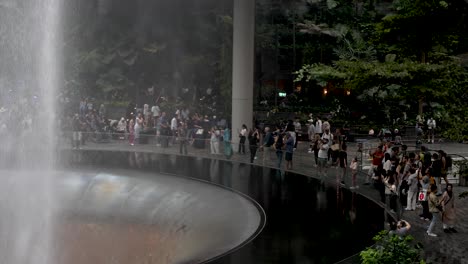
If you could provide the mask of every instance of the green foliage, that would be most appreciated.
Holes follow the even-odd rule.
[[[134,1],[117,0],[96,6],[95,1],[66,3],[64,10],[68,19],[64,25],[65,39],[65,62],[66,94],[75,97],[94,97],[98,100],[113,101],[133,101],[139,104],[154,102],[156,97],[163,96],[169,100],[166,104],[176,105],[183,101],[188,105],[193,105],[193,111],[198,111],[200,98],[210,97],[203,101],[211,111],[222,112],[230,111],[230,99],[232,56],[232,9],[226,7],[225,1],[211,0],[188,2],[183,0],[163,1]],[[154,93],[150,96],[146,90],[154,86]],[[209,88],[212,91],[209,96],[206,92]]]
[[[466,104],[466,91],[468,87],[468,74],[458,61],[451,58],[435,63],[422,64],[418,62],[407,60],[400,62],[389,56],[386,62],[355,60],[339,60],[332,66],[320,64],[304,65],[296,74],[296,81],[314,82],[323,87],[331,83],[336,87],[350,90],[364,106],[369,106],[365,111],[369,113],[363,121],[387,124],[394,124],[395,120],[402,119],[408,112],[412,121],[418,112],[417,105],[413,103],[423,99],[427,102],[426,111],[431,115],[437,118],[442,126],[446,127],[442,134],[447,137],[456,140],[466,140],[468,136],[466,132],[468,128],[468,108]]]
[[[396,235],[389,235],[388,231],[384,230],[374,237],[375,245],[364,250],[360,254],[362,264],[392,264],[396,263],[403,264],[426,263],[420,256],[422,245],[418,244],[415,245],[412,243],[414,239],[410,236],[400,237]]]

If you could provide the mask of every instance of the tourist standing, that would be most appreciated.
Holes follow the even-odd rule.
[[[367,174],[367,178],[365,183],[363,184],[365,185],[369,185],[370,183],[370,179],[374,174],[375,170],[377,169],[379,165],[382,165],[382,161],[384,157],[384,154],[382,150],[382,145],[379,145],[376,150],[373,151],[375,152],[370,153],[370,155],[372,158],[372,165],[371,165]]]
[[[285,153],[286,168],[287,170],[291,170],[293,165],[293,161],[292,163],[293,158],[294,144],[295,144],[294,139],[289,131],[286,134]]]
[[[322,122],[320,118],[318,117],[317,117],[315,125],[315,133],[320,135],[321,137],[323,132],[322,127]]]
[[[312,146],[312,150],[314,155],[315,163],[315,167],[319,166],[318,165],[318,154],[320,149],[321,139],[319,134],[315,134]]]
[[[326,174],[326,170],[328,155],[329,146],[327,138],[322,138],[319,144],[318,159],[318,169],[320,176],[321,177],[325,175]]]
[[[188,135],[187,131],[187,127],[186,123],[182,121],[179,126],[178,129],[178,135],[177,135],[179,143],[179,153],[183,155],[187,155],[188,154],[187,147]]]
[[[313,123],[313,119],[309,119],[311,120],[308,120],[309,124],[308,129],[308,138],[310,143],[308,153],[312,153],[313,151],[313,146],[315,138],[315,133],[316,129],[314,124]]]
[[[434,143],[435,133],[436,125],[436,121],[431,117],[430,117],[427,122],[428,141],[428,143]]]
[[[407,204],[405,210],[408,211],[414,211],[416,208],[416,204],[418,192],[418,176],[419,170],[414,169],[416,168],[411,168],[409,171],[410,175],[407,180],[408,184],[407,200]]]
[[[75,114],[72,120],[72,125],[71,123],[72,129],[72,148],[75,149],[79,149],[80,147],[81,139],[82,141],[81,123],[79,114]]]
[[[437,237],[438,235],[433,232],[435,225],[438,224],[440,216],[440,201],[438,197],[437,196],[437,187],[434,183],[430,188],[431,191],[429,197],[428,196],[429,211],[432,215],[432,220],[426,232],[429,236]]]
[[[143,118],[142,113],[138,113],[137,117],[135,121],[134,129],[134,133],[135,143],[138,144],[140,143],[140,134],[143,127]]]
[[[421,220],[425,220],[428,221],[432,219],[432,216],[430,212],[429,213],[428,197],[430,194],[430,178],[428,173],[426,172],[424,176],[422,176],[420,180],[421,188],[423,195],[420,200],[422,207],[422,213],[419,215]]]
[[[271,147],[273,146],[274,142],[274,137],[272,132],[271,132],[269,127],[265,127],[264,132],[265,132],[265,136],[263,138],[262,148],[263,152],[263,162],[265,162],[266,158],[271,159],[270,155],[271,151]]]
[[[451,184],[447,184],[446,190],[442,196],[441,203],[442,204],[444,209],[443,212],[442,216],[443,228],[445,233],[457,233],[456,229],[454,228],[456,216],[455,213],[455,207],[454,202],[455,198],[453,192],[453,185]]]
[[[250,154],[250,162],[253,163],[255,158],[258,147],[258,143],[260,139],[258,128],[254,128],[249,131],[248,137]]]
[[[280,169],[281,167],[282,160],[283,156],[283,149],[284,145],[283,136],[281,133],[279,126],[278,125],[275,135],[275,150],[277,158],[277,168]]]
[[[177,137],[178,125],[178,119],[176,114],[171,120],[170,126],[171,134],[171,144],[175,144],[175,141]]]
[[[220,134],[219,130],[215,127],[212,127],[209,133],[210,133],[210,146],[211,154],[218,155],[216,154],[220,154],[219,148],[220,138]]]
[[[224,153],[227,159],[230,159],[232,156],[232,151],[233,153],[231,142],[231,133],[229,128],[227,126],[224,130],[223,138],[224,146]]]
[[[397,191],[396,183],[395,174],[394,172],[390,172],[385,178],[383,182],[385,186],[385,198],[386,196],[385,202],[387,206],[391,211],[392,212],[396,212]],[[381,172],[385,173],[382,169],[379,173],[379,176]]]
[[[247,126],[244,124],[243,123],[241,130],[239,132],[239,139],[240,137],[238,152],[240,154],[245,154],[245,145],[247,133]]]

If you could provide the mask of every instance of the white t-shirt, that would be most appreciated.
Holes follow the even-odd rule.
[[[246,136],[247,134],[247,129],[243,128],[244,129],[241,129],[240,133],[242,136]]]
[[[161,116],[160,115],[160,110],[159,106],[155,105],[151,108],[151,112],[153,113],[153,117]]]
[[[435,129],[436,127],[436,121],[433,119],[429,119],[427,123],[428,129]]]
[[[315,125],[316,133],[317,133],[321,134],[322,132],[322,122],[321,120],[317,120]]]
[[[320,158],[324,158],[327,159],[328,157],[328,153],[329,145],[327,144],[323,144],[318,153],[318,157]]]
[[[173,119],[172,117],[171,124],[171,130],[177,130],[177,120],[175,116]]]
[[[322,139],[328,139],[328,145],[332,145],[333,143],[333,134],[329,132],[328,134],[324,133],[322,135]]]

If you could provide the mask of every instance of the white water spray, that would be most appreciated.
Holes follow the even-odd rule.
[[[0,172],[2,184],[0,188],[0,210],[2,214],[0,218],[0,263],[17,264],[53,264],[53,231],[55,201],[50,187],[53,179],[57,133],[56,132],[58,126],[56,104],[57,90],[60,80],[60,4],[58,0],[44,0],[10,1],[4,0],[0,2],[1,35],[0,57],[2,61],[0,83],[2,91],[0,95],[0,146]]]

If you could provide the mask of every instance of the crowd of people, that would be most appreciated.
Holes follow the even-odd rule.
[[[451,167],[451,158],[443,151],[431,152],[423,145],[416,151],[409,151],[406,145],[402,144],[401,135],[397,129],[387,135],[383,130],[379,132],[380,144],[368,153],[372,161],[365,180],[365,185],[373,184],[390,210],[402,215],[403,211],[410,212],[421,209],[420,217],[422,221],[430,221],[427,231],[428,236],[437,236],[433,229],[440,221],[442,215],[444,232],[456,232],[454,225],[455,216],[454,211],[453,186],[447,181],[447,174]],[[157,106],[144,105],[141,110],[116,120],[106,119],[106,107],[102,104],[98,109],[94,109],[92,104],[82,100],[78,112],[73,117],[71,122],[73,147],[78,148],[89,139],[101,140],[107,138],[103,132],[110,131],[109,136],[126,141],[132,146],[145,143],[147,137],[153,138],[158,146],[165,147],[178,144],[180,154],[188,154],[187,146],[202,148],[208,143],[211,154],[216,155],[224,154],[228,160],[234,154],[232,144],[234,133],[229,129],[228,122],[224,119],[190,112],[188,107],[176,110],[171,116]],[[359,160],[355,156],[348,162],[347,143],[347,136],[339,127],[332,132],[330,121],[319,117],[310,118],[307,127],[308,151],[313,157],[311,161],[317,169],[319,176],[325,176],[331,166],[338,169],[340,182],[344,186],[349,174],[350,189],[360,188],[357,182]],[[259,152],[263,152],[263,159],[276,159],[276,166],[281,169],[284,158],[286,170],[292,170],[294,154],[302,127],[298,119],[281,123],[273,128],[269,126],[253,126],[249,128],[245,124],[237,130],[238,139],[237,154],[242,155],[250,154],[250,162],[254,163]],[[435,130],[435,121],[431,118],[427,123]],[[433,130],[428,140],[433,143]],[[410,224],[402,222],[408,229]]]
[[[411,213],[420,209],[419,217],[422,221],[431,221],[426,231],[428,236],[436,237],[435,226],[442,220],[444,233],[455,233],[457,232],[454,226],[455,214],[455,206],[453,196],[453,185],[448,182],[447,175],[452,166],[452,161],[450,156],[443,150],[432,152],[423,145],[419,150],[413,152],[409,152],[397,146],[393,146],[391,142],[386,143],[379,145],[376,149],[371,151],[372,163],[367,175],[367,181],[365,184],[369,185],[371,180],[375,187],[380,193],[382,200],[390,210],[400,216],[404,213]]]

